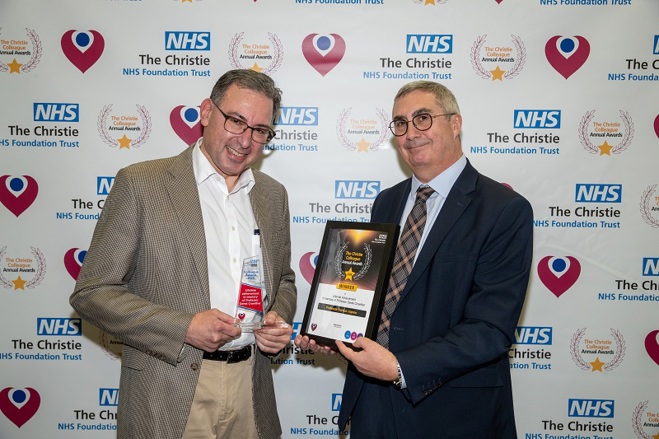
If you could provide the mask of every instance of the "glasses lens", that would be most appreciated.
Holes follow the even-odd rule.
[[[389,127],[393,134],[397,136],[401,136],[405,134],[407,130],[408,123],[404,120],[395,120],[390,123]]]
[[[426,113],[416,115],[413,119],[413,123],[416,128],[423,131],[424,130],[428,130],[432,125],[432,119],[431,115]]]
[[[253,140],[259,143],[267,143],[270,139],[271,141],[271,132],[268,130],[264,128],[256,128],[252,129],[252,134],[251,136]]]

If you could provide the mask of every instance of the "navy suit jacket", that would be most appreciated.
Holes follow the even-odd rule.
[[[516,437],[508,354],[525,298],[532,258],[533,211],[529,202],[511,189],[480,174],[468,162],[446,199],[411,272],[391,321],[389,348],[397,357],[406,381],[406,389],[400,390],[388,383],[367,378],[350,365],[344,386],[339,426],[344,429],[358,402],[361,412],[383,413],[379,406],[386,406],[386,421],[394,426],[394,437],[407,438],[435,437],[439,438],[508,439]],[[382,192],[374,201],[371,222],[399,223],[412,184],[410,178]],[[381,400],[366,397],[359,399],[360,394],[374,394],[364,391],[366,386],[382,387]],[[366,436],[353,423],[351,437],[358,439]],[[384,419],[362,419],[360,423],[382,423]]]

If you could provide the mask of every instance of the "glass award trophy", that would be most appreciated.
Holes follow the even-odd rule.
[[[252,256],[244,259],[242,267],[241,280],[238,297],[235,319],[235,325],[241,328],[242,332],[252,332],[263,327],[263,314],[264,312],[263,299],[262,269],[260,256]]]

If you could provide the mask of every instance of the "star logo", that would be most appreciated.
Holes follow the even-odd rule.
[[[659,439],[659,433],[657,434],[652,436],[653,439]]]
[[[11,63],[7,64],[10,68],[10,74],[12,73],[16,73],[20,74],[20,69],[23,64],[20,63],[19,64],[15,58]]]
[[[363,137],[360,141],[361,142],[356,143],[357,147],[358,147],[357,152],[368,152],[368,149],[370,145]]]
[[[495,70],[491,70],[490,72],[492,75],[492,80],[498,80],[503,81],[503,75],[505,72],[505,71],[500,69],[498,65]]]
[[[600,361],[598,357],[593,362],[589,362],[592,366],[592,372],[599,371],[599,372],[603,372],[603,370],[602,368],[605,363]]]
[[[25,287],[26,281],[21,278],[20,275],[19,275],[17,279],[11,282],[14,284],[14,290],[19,290],[17,289],[25,290]]]
[[[345,272],[345,279],[350,281],[353,280],[354,272],[351,267],[349,270]]]
[[[118,139],[117,140],[119,144],[119,149],[124,148],[128,149],[130,148],[130,144],[132,140],[132,139],[127,138],[127,137],[124,133],[124,135],[122,138]]]
[[[255,63],[250,69],[256,72],[262,72],[263,68],[259,67],[257,63]]]
[[[605,140],[603,144],[598,146],[598,147],[600,151],[600,156],[604,155],[608,155],[611,156],[611,150],[613,147],[613,146],[608,144]]]

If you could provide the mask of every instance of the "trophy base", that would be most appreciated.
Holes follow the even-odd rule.
[[[278,323],[270,325],[267,325],[263,322],[237,322],[233,325],[240,328],[242,332],[254,332],[254,330],[273,328],[288,328],[290,324],[283,322],[285,323]]]

